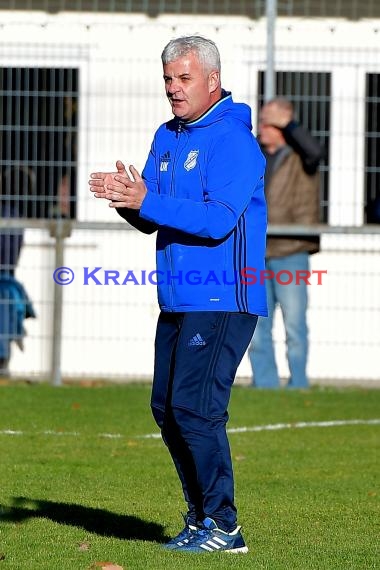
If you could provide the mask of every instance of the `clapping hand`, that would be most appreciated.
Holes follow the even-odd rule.
[[[90,190],[96,198],[102,198],[110,201],[109,206],[115,208],[121,208],[140,209],[143,201],[147,192],[145,184],[139,173],[133,165],[129,166],[129,171],[128,173],[122,161],[118,160],[116,163],[117,172],[100,172],[92,173],[89,180]]]

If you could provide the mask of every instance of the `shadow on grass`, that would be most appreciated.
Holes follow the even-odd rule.
[[[31,499],[24,497],[15,497],[11,506],[0,505],[0,521],[18,523],[34,517],[45,518],[58,523],[82,528],[94,534],[122,539],[155,541],[161,543],[166,542],[171,538],[164,534],[164,527],[158,523],[149,522],[134,516],[116,514],[109,511],[75,504],[56,502],[45,500]]]

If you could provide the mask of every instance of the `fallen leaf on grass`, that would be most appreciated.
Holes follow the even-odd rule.
[[[80,386],[83,387],[92,387],[96,386],[96,382],[89,380],[81,380],[79,383]]]
[[[78,550],[83,551],[88,551],[90,547],[90,544],[87,542],[83,542],[78,544]]]
[[[104,562],[96,562],[88,569],[91,570],[99,569],[104,570],[125,570],[119,565],[114,564],[111,562],[106,562],[102,561]]]

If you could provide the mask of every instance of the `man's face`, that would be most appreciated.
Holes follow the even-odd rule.
[[[197,119],[206,111],[220,98],[219,87],[219,72],[217,71],[206,73],[198,59],[194,53],[191,52],[163,66],[165,86],[166,93],[172,108],[172,111],[175,116],[186,121],[191,121]]]
[[[271,102],[270,104],[264,105],[261,110],[259,115],[258,128],[258,133],[261,144],[266,147],[275,148],[284,144],[284,138],[281,130],[273,125],[272,120],[273,111],[277,109],[277,106]]]

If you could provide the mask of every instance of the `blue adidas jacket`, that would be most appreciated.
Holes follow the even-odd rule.
[[[148,190],[140,211],[118,209],[119,214],[140,231],[148,233],[158,230],[156,246],[158,299],[161,311],[222,311],[243,312],[267,316],[265,285],[260,278],[260,273],[264,268],[267,216],[263,185],[265,159],[251,130],[251,110],[246,104],[234,103],[230,93],[223,92],[224,97],[195,121],[186,123],[175,118],[160,126],[155,135],[145,167],[142,174]]]

